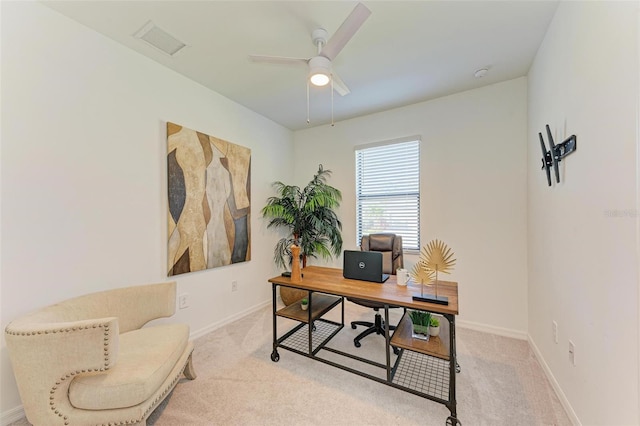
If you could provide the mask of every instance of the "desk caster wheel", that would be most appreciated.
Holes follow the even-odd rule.
[[[446,421],[446,425],[449,426],[462,426],[462,424],[457,418],[450,416],[449,416]]]
[[[354,341],[354,346],[358,348],[361,347],[361,343],[359,341],[355,340]]]
[[[458,363],[457,361],[456,363],[456,373],[460,373],[461,372],[461,368],[459,364]]]
[[[274,362],[278,362],[280,358],[279,359],[279,355],[277,351],[273,351],[270,356],[272,361]]]

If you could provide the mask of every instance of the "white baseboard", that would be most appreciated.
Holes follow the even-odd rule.
[[[551,371],[548,365],[544,359],[541,353],[530,336],[528,336],[528,342],[533,351],[545,374],[551,384],[563,407],[573,425],[578,426],[582,425],[580,421],[557,381]]]
[[[460,320],[455,322],[457,326],[474,330],[528,341],[536,358],[541,366],[545,375],[551,384],[554,391],[558,397],[570,420],[574,426],[583,426],[579,419],[561,388],[539,350],[528,333],[520,331],[498,327],[467,321]]]
[[[11,423],[15,422],[25,417],[24,410],[22,404],[20,406],[13,408],[2,413],[0,417],[0,423],[2,426],[6,426]]]
[[[468,321],[461,320],[457,320],[456,325],[460,327],[493,334],[502,336],[507,337],[515,338],[521,340],[528,340],[528,334],[523,331],[516,330],[499,327]]]
[[[226,325],[257,311],[258,311],[266,306],[271,306],[271,299],[253,306],[224,319],[220,321],[209,325],[198,330],[194,331],[190,333],[190,338],[195,339],[205,335]]]

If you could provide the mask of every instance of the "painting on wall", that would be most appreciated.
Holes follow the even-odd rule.
[[[250,211],[251,149],[168,122],[167,126],[168,202],[168,276],[214,268],[250,260],[251,248]]]

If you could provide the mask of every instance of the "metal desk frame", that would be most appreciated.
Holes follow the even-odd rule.
[[[278,347],[387,385],[445,405],[450,410],[450,416],[446,420],[446,425],[462,425],[457,417],[456,402],[456,373],[461,370],[456,360],[455,317],[457,310],[457,283],[448,283],[455,291],[455,307],[413,301],[410,296],[412,288],[397,286],[394,277],[384,284],[393,294],[389,295],[375,294],[380,287],[371,286],[371,283],[344,279],[340,270],[329,268],[309,267],[304,270],[305,278],[298,282],[293,282],[287,277],[275,277],[269,280],[272,284],[273,346],[271,361],[278,362],[280,358]],[[384,310],[386,362],[385,364],[326,346],[345,326],[344,308],[345,296],[384,303]],[[406,321],[406,309],[420,309],[441,315],[448,321],[448,354],[446,358],[404,345],[395,346],[389,328],[389,307],[404,307],[405,313],[400,323]],[[417,357],[429,357],[428,362],[441,370],[437,374],[442,375],[446,363],[448,372],[448,383],[445,389],[435,389],[435,392],[429,393],[394,380],[407,363]],[[306,311],[302,311],[297,303],[281,309],[277,309],[277,288],[280,286],[308,291],[309,306]],[[354,368],[317,356],[323,350],[386,370],[386,378],[382,378]],[[284,317],[300,323],[280,337],[278,337],[277,317]],[[340,322],[332,321],[321,317],[339,305],[341,309]],[[398,355],[393,365],[391,363],[391,348],[399,349]]]

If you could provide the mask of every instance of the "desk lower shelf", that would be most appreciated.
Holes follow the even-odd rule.
[[[392,383],[408,390],[421,396],[426,396],[431,399],[436,399],[441,400],[438,402],[446,403],[449,399],[449,384],[450,380],[449,371],[449,361],[412,351],[404,350],[397,359],[393,369],[393,374]]]
[[[311,301],[308,310],[302,310],[301,307],[300,301],[297,301],[277,311],[276,315],[305,323],[309,323],[309,313],[311,321],[318,319],[341,302],[343,298],[319,293],[314,293],[311,297]]]
[[[424,354],[443,359],[444,360],[449,360],[449,328],[448,321],[444,320],[440,320],[440,336],[430,337],[429,341],[418,339],[412,337],[412,327],[410,318],[405,313],[399,323],[391,339],[391,345],[399,348]]]

